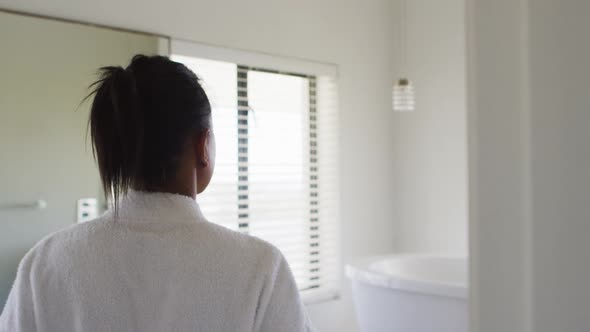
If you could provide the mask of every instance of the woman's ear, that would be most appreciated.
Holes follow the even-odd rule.
[[[196,152],[195,154],[196,158],[197,182],[197,193],[200,193],[204,191],[210,182],[214,172],[215,164],[216,149],[215,138],[212,129],[206,129],[197,136]]]
[[[210,162],[211,148],[210,144],[211,134],[211,129],[206,129],[200,133],[197,137],[195,156],[196,156],[196,167],[200,169],[201,168],[205,168],[209,167]]]

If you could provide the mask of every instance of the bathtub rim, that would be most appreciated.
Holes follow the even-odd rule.
[[[464,284],[456,283],[440,282],[429,280],[421,280],[404,278],[399,276],[385,274],[371,269],[370,265],[377,262],[390,259],[417,259],[429,258],[450,259],[462,259],[468,264],[467,256],[458,254],[424,253],[403,253],[401,254],[394,254],[375,256],[359,260],[355,263],[347,264],[345,268],[345,274],[351,281],[355,281],[374,286],[411,293],[467,300],[469,291],[468,281]]]

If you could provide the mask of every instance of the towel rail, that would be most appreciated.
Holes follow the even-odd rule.
[[[26,209],[39,210],[44,209],[47,207],[47,203],[44,199],[40,199],[32,202],[9,203],[0,203],[0,211],[3,210],[22,210]]]

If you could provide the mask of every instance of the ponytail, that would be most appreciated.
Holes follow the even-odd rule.
[[[120,195],[125,195],[130,188],[141,189],[153,188],[165,184],[170,175],[175,173],[181,150],[191,132],[209,127],[211,110],[208,100],[195,75],[183,65],[159,56],[149,57],[137,54],[127,68],[109,66],[100,68],[98,81],[90,86],[95,88],[89,96],[95,95],[90,111],[89,126],[94,158],[97,162],[105,195],[111,199],[116,212]]]
[[[120,67],[102,67],[100,71],[100,79],[96,83],[95,97],[90,112],[90,133],[93,144],[93,154],[98,163],[104,191],[107,196],[113,195],[113,203],[117,203],[120,194],[124,194],[137,177],[143,142],[143,133],[142,114],[139,110],[139,100],[135,80],[132,73]]]

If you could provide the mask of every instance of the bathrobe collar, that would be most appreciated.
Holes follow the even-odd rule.
[[[167,222],[199,222],[206,221],[197,203],[193,198],[178,194],[155,192],[149,192],[130,190],[120,201],[117,218],[124,222],[158,221]]]

